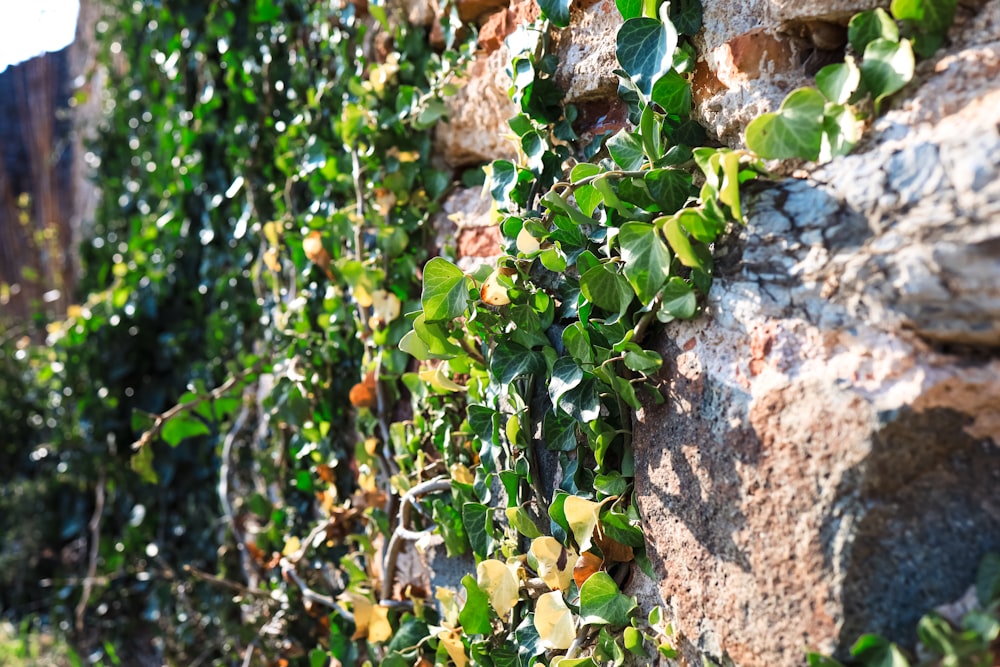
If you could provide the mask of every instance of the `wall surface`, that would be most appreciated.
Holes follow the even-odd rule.
[[[749,221],[717,249],[719,273],[700,319],[668,326],[657,341],[664,358],[665,403],[645,406],[636,419],[637,494],[658,578],[643,591],[648,601],[662,600],[680,634],[685,662],[700,666],[703,657],[750,667],[803,665],[807,649],[843,655],[862,632],[877,632],[910,646],[920,614],[964,595],[983,552],[1000,549],[1000,211],[1000,0],[963,2],[945,48],[918,66],[916,78],[870,128],[857,152],[822,166],[794,164],[796,177],[748,186]],[[697,116],[719,142],[740,148],[745,125],[760,113],[774,109],[792,88],[809,84],[817,68],[844,56],[845,23],[854,12],[888,4],[869,0],[703,0],[706,26],[696,39],[700,56],[693,80]],[[482,51],[452,109],[451,122],[438,130],[438,148],[455,167],[514,155],[503,138],[514,109],[506,99],[504,36],[537,14],[533,2],[515,1],[480,16]],[[577,131],[589,137],[627,122],[616,97],[614,38],[621,21],[612,0],[574,3],[571,26],[556,37],[560,83],[582,111]],[[464,234],[488,226],[488,214],[475,191],[461,191],[450,204]],[[490,255],[487,230],[474,255]]]

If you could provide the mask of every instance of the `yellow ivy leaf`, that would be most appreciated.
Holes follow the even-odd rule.
[[[480,563],[477,568],[477,585],[489,595],[491,605],[501,618],[505,619],[519,598],[519,585],[516,575],[506,563],[496,559],[488,559]]]
[[[435,589],[435,597],[440,604],[444,617],[446,623],[452,626],[457,626],[460,622],[459,618],[460,612],[459,604],[456,591],[453,588],[437,586]]]
[[[292,536],[286,542],[282,552],[283,556],[287,557],[299,551],[301,547],[301,542],[298,537]]]
[[[373,291],[371,295],[373,312],[372,319],[379,325],[371,328],[379,328],[393,321],[399,317],[401,310],[401,300],[393,293],[383,289],[378,289]]]
[[[378,605],[372,607],[368,630],[368,640],[371,642],[383,642],[391,638],[393,633],[391,625],[388,619],[389,607]]]
[[[519,252],[526,255],[529,255],[536,252],[540,249],[540,243],[526,228],[522,227],[516,239],[516,246]]]
[[[529,551],[537,563],[536,570],[540,578],[553,590],[567,591],[573,579],[573,569],[578,557],[574,551],[565,547],[553,537],[544,536],[534,539]]]
[[[346,592],[337,597],[339,600],[347,604],[352,608],[356,629],[354,634],[351,640],[363,639],[367,637],[372,614],[373,603],[365,596],[355,592]]]
[[[480,288],[480,296],[483,302],[492,306],[501,306],[509,304],[511,300],[508,294],[506,287],[499,282],[500,271],[498,270],[489,275]]]
[[[437,391],[450,392],[465,391],[465,387],[458,384],[445,375],[440,366],[435,368],[422,370],[418,374],[420,379]]]
[[[564,650],[569,648],[575,639],[575,625],[572,613],[563,600],[562,593],[557,590],[540,595],[536,604],[534,618],[534,626],[539,635],[540,643],[545,649]]]
[[[443,628],[438,632],[437,637],[446,650],[457,667],[464,667],[469,662],[465,652],[465,647],[457,630],[448,628]]]
[[[592,545],[592,538],[598,524],[600,508],[615,497],[608,498],[600,502],[594,502],[575,496],[569,496],[566,500],[564,506],[564,513],[582,553],[588,551]]]
[[[472,485],[475,481],[475,476],[467,466],[461,463],[455,463],[450,466],[449,470],[452,478],[456,481],[463,484]]]

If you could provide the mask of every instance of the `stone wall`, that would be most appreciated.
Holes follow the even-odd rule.
[[[749,222],[717,249],[719,274],[700,319],[665,327],[656,344],[664,359],[665,404],[645,406],[635,420],[636,488],[658,579],[658,594],[680,634],[685,663],[700,666],[703,656],[748,667],[803,665],[807,649],[843,655],[862,632],[872,631],[912,646],[916,621],[923,612],[963,596],[982,553],[1000,546],[1000,188],[1000,0],[962,2],[946,48],[919,66],[916,78],[869,130],[856,153],[823,166],[798,165],[793,178],[748,186]],[[700,56],[693,80],[697,116],[716,140],[737,148],[748,120],[778,105],[784,95],[843,54],[846,21],[854,12],[889,3],[869,0],[703,0],[706,26],[696,39]],[[530,0],[514,0],[478,14],[482,52],[452,106],[451,123],[438,128],[438,149],[454,167],[513,155],[513,146],[503,140],[513,108],[507,100],[503,37],[538,11]],[[612,0],[574,3],[571,26],[555,39],[567,101],[581,106],[578,132],[591,134],[626,123],[615,93],[614,37],[621,21]],[[481,222],[486,215],[475,191],[461,191],[446,205],[463,226],[462,210]],[[488,254],[488,235],[475,252]]]

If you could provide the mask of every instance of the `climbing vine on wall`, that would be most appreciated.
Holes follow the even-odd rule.
[[[688,39],[701,29],[701,6],[695,1],[617,0],[623,23],[616,37],[619,89],[632,125],[596,144],[582,147],[573,129],[577,110],[563,102],[549,40],[570,21],[568,0],[540,1],[541,17],[508,37],[510,95],[520,112],[508,123],[520,154],[461,177],[482,184],[493,200],[504,250],[496,264],[466,273],[436,247],[431,221],[457,177],[434,161],[430,135],[472,52],[472,35],[449,2],[438,19],[444,50],[428,46],[428,28],[409,26],[400,5],[350,2],[340,9],[311,0],[200,3],[178,0],[157,5],[114,2],[102,28],[109,51],[112,76],[108,123],[98,147],[105,200],[86,257],[90,295],[51,331],[52,350],[34,359],[40,377],[67,368],[66,396],[82,396],[56,449],[62,460],[87,459],[77,478],[82,495],[95,494],[95,519],[70,531],[95,545],[86,587],[63,573],[80,633],[109,603],[146,619],[145,632],[172,638],[154,647],[173,661],[264,659],[338,664],[619,665],[633,657],[675,656],[674,638],[659,609],[643,610],[622,590],[634,567],[652,574],[634,495],[631,417],[644,401],[661,400],[656,377],[664,360],[643,345],[652,326],[695,316],[713,280],[713,245],[744,218],[739,186],[765,173],[760,157],[825,159],[846,153],[858,142],[859,114],[875,111],[913,76],[913,56],[936,49],[955,9],[896,0],[891,16],[881,9],[855,16],[849,31],[854,57],[818,73],[817,88],[794,91],[779,110],[750,123],[747,151],[708,146],[704,130],[692,118],[691,77],[696,55]],[[452,587],[429,588],[419,566],[427,548],[469,558],[469,571]],[[111,465],[112,457],[131,458],[131,471]]]

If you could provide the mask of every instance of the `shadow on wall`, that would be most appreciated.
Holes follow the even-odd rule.
[[[844,621],[838,642],[847,648],[864,632],[874,632],[912,645],[916,640],[916,624],[925,611],[958,598],[973,581],[982,554],[1000,549],[1000,446],[971,436],[964,431],[972,419],[954,410],[939,408],[918,412],[906,408],[889,417],[890,423],[875,435],[871,454],[845,482],[856,489],[844,489],[838,494],[859,491],[861,506],[868,508],[856,529],[852,548],[846,556],[843,599]],[[833,544],[825,538],[829,557],[833,558]],[[832,537],[833,532],[824,527],[824,537]]]

